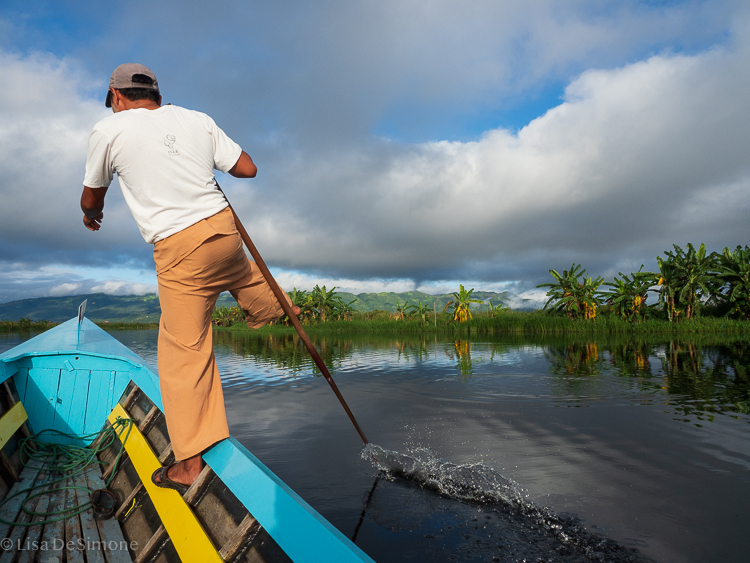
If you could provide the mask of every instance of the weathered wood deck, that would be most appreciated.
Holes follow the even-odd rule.
[[[132,418],[134,424],[122,455],[117,459],[122,443],[117,440],[99,454],[99,461],[65,481],[61,481],[63,475],[51,469],[49,464],[32,462],[19,473],[13,469],[22,465],[18,450],[12,460],[2,454],[14,482],[11,488],[0,491],[0,499],[10,499],[0,510],[0,518],[17,525],[0,523],[0,563],[33,562],[107,563],[205,561],[213,559],[231,563],[289,562],[288,557],[207,465],[182,499],[176,492],[156,488],[149,482],[144,485],[143,476],[150,473],[151,467],[144,467],[144,458],[157,467],[174,459],[162,412],[131,383],[117,408],[124,418]],[[111,476],[109,491],[116,495],[117,507],[110,519],[97,519],[92,509],[55,522],[41,523],[46,517],[34,513],[60,512],[87,503],[90,497],[87,490],[103,489]],[[16,403],[10,388],[5,387],[0,409],[8,413]],[[31,432],[22,421],[13,432],[28,436]],[[90,446],[96,448],[98,440]]]
[[[41,487],[30,492],[22,492],[5,504],[0,512],[0,519],[19,523],[15,525],[0,523],[0,545],[2,552],[0,563],[27,562],[132,563],[129,546],[116,520],[96,520],[92,509],[56,522],[34,525],[33,522],[45,520],[43,516],[33,516],[32,513],[58,512],[85,504],[90,500],[84,487],[94,490],[104,488],[99,467],[92,464],[83,472],[66,481],[54,483],[49,487],[44,484],[56,481],[64,475],[49,470],[49,466],[36,467],[29,465],[23,469],[17,482],[12,486],[6,497],[10,497],[33,486]],[[23,501],[27,501],[27,510],[22,510]],[[47,493],[39,495],[43,490]],[[68,487],[82,487],[77,489]]]
[[[131,384],[110,418],[115,421],[117,409],[134,421],[134,428],[125,444],[126,452],[115,466],[119,443],[102,452],[100,460],[105,466],[103,479],[115,473],[109,488],[121,502],[114,516],[119,521],[125,538],[130,542],[135,562],[173,562],[189,560],[258,563],[271,562],[286,563],[291,561],[288,557],[214,472],[206,465],[198,478],[181,499],[175,491],[157,488],[149,482],[152,469],[175,461],[163,414],[137,386]],[[196,555],[203,549],[204,556]],[[147,447],[139,446],[141,440]]]

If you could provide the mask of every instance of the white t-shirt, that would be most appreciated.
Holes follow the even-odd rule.
[[[109,186],[116,172],[125,199],[144,239],[151,244],[157,242],[223,210],[229,205],[215,183],[214,168],[226,173],[238,162],[242,149],[224,133],[207,114],[171,105],[167,105],[153,110],[141,108],[121,111],[98,122],[90,135],[84,185],[93,188]]]

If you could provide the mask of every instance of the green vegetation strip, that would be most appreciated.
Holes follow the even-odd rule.
[[[27,332],[42,332],[51,328],[57,324],[45,320],[37,321],[33,321],[27,318],[22,318],[18,321],[6,320],[0,320],[0,332],[6,333]]]
[[[701,317],[675,322],[657,319],[646,320],[639,322],[629,322],[618,316],[610,315],[600,315],[594,320],[571,319],[542,312],[515,312],[507,311],[492,317],[480,314],[464,322],[453,322],[450,314],[438,314],[436,323],[433,318],[426,322],[419,320],[399,320],[391,318],[385,312],[379,317],[372,318],[372,313],[353,316],[352,321],[338,320],[308,323],[305,327],[310,334],[344,333],[397,334],[402,333],[425,334],[506,334],[510,333],[529,334],[572,334],[576,333],[597,334],[608,334],[705,333],[714,332],[750,334],[750,321],[729,319],[722,317]],[[293,334],[295,329],[278,324],[255,330],[249,329],[241,322],[236,322],[230,327],[217,329],[231,331],[248,331],[260,334]]]

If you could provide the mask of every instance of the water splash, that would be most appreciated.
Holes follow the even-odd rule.
[[[591,561],[636,562],[650,561],[636,550],[623,546],[612,540],[589,531],[581,520],[575,517],[558,515],[549,508],[536,505],[522,487],[493,469],[480,463],[466,464],[455,464],[442,459],[429,449],[420,447],[407,454],[389,450],[373,444],[367,444],[361,452],[362,459],[369,461],[389,478],[406,478],[450,498],[500,507],[514,514],[523,521],[522,526],[531,525],[538,528],[564,545],[580,553]]]
[[[443,460],[426,448],[416,448],[412,454],[405,454],[385,449],[377,445],[367,444],[361,452],[362,458],[373,462],[377,468],[389,475],[407,478],[449,497],[461,500],[481,502],[501,502],[513,505],[523,504],[524,492],[517,484],[493,469],[480,463],[459,465]]]

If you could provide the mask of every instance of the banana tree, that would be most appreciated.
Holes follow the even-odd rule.
[[[444,313],[451,305],[453,308],[453,321],[464,322],[472,318],[470,307],[471,303],[476,303],[483,304],[483,301],[472,298],[472,296],[474,289],[466,290],[462,284],[459,284],[459,292],[452,292],[453,299],[446,304],[443,311]]]
[[[316,284],[311,293],[311,304],[319,319],[323,322],[325,322],[327,316],[331,315],[338,307],[340,300],[334,297],[334,295],[336,288],[332,288],[330,291],[326,289],[326,286],[320,287]]]
[[[419,319],[419,326],[426,326],[429,319],[429,311],[428,306],[422,303],[423,302],[419,302],[415,305],[411,305],[411,310],[415,316]]]
[[[244,312],[243,310],[241,318],[239,312],[242,310],[238,307],[230,307],[226,306],[224,307],[219,307],[214,310],[212,314],[212,321],[215,326],[226,327],[230,327],[235,321],[244,319]]]
[[[401,304],[400,300],[397,299],[396,309],[396,313],[393,317],[397,320],[406,320],[413,306],[409,306],[409,300],[407,299],[405,303]]]
[[[620,272],[621,279],[615,277],[613,282],[607,282],[603,284],[612,288],[609,292],[600,292],[601,297],[611,306],[613,312],[628,321],[638,321],[647,317],[650,308],[646,305],[647,293],[657,282],[657,274],[650,272],[642,272],[643,264],[638,271],[629,276]]]
[[[750,250],[749,246],[742,247],[738,245],[734,251],[730,252],[728,247],[723,250],[722,254],[718,256],[717,277],[724,282],[725,298],[733,305],[727,315],[736,315],[744,319],[750,319]]]
[[[681,315],[687,319],[694,317],[699,312],[702,302],[707,299],[715,299],[719,293],[722,282],[717,276],[717,253],[707,254],[704,243],[696,250],[692,244],[688,243],[686,251],[677,245],[673,245],[674,251],[665,251],[666,258],[657,257],[657,262],[659,266],[660,281],[659,297],[661,305],[666,309],[669,320],[674,321]]]
[[[352,306],[357,300],[355,299],[347,303],[338,297],[338,305],[336,309],[336,318],[339,320],[345,320],[349,321],[352,320],[352,314],[354,310]]]
[[[304,323],[306,323],[313,319],[315,315],[314,307],[312,301],[312,296],[305,290],[298,290],[297,288],[293,288],[292,292],[288,292],[290,299],[294,305],[300,308],[300,313],[297,317]],[[283,321],[286,326],[290,326],[291,323],[287,316],[283,316]]]
[[[580,264],[573,263],[570,270],[563,270],[562,275],[553,269],[548,270],[555,280],[554,283],[539,284],[535,287],[550,287],[546,294],[549,298],[544,307],[545,310],[564,312],[569,319],[585,319],[592,320],[596,317],[597,309],[601,302],[598,291],[604,280],[602,277],[592,278],[586,275],[586,270],[582,268]]]
[[[500,313],[504,306],[502,302],[495,306],[494,307],[491,301],[492,300],[488,300],[489,310],[488,310],[490,318],[494,318],[496,314]]]

